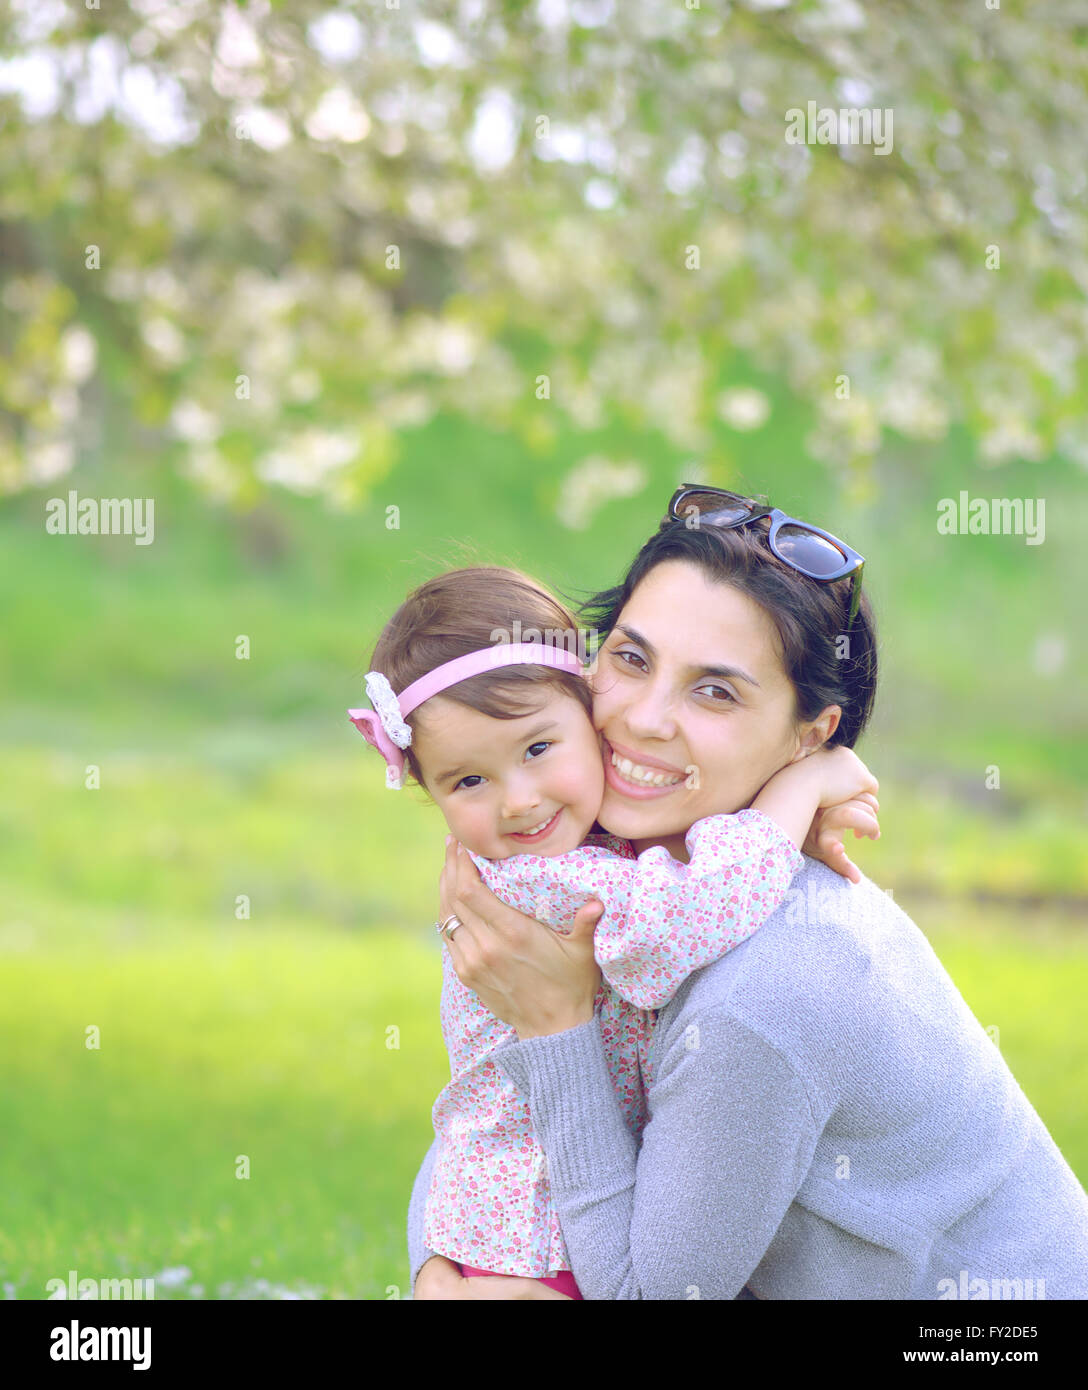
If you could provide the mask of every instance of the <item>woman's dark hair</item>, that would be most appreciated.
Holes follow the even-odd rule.
[[[711,581],[731,586],[751,598],[769,615],[778,633],[783,667],[795,690],[795,718],[800,724],[814,719],[828,704],[842,707],[840,723],[826,745],[853,747],[870,718],[877,684],[877,644],[871,604],[864,590],[850,632],[846,632],[853,576],[825,583],[811,579],[777,559],[767,544],[768,518],[728,530],[708,525],[689,527],[685,522],[666,519],[641,548],[621,583],[594,595],[578,607],[578,619],[597,632],[598,645],[607,638],[636,587],[654,567],[667,560],[680,560],[698,566]]]
[[[522,571],[500,566],[474,566],[441,573],[413,590],[386,624],[375,647],[367,670],[382,672],[398,695],[416,680],[446,662],[503,641],[527,641],[562,647],[572,654],[586,658],[587,640],[569,610],[542,585]],[[584,677],[575,671],[543,665],[519,664],[479,673],[440,692],[445,698],[496,719],[516,719],[541,708],[539,695],[556,688],[579,700],[592,718],[592,694]],[[420,787],[426,785],[412,745],[404,751],[407,772]],[[412,711],[404,722],[415,729],[417,711]]]

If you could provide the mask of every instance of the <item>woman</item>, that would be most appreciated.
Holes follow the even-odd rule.
[[[783,907],[746,944],[692,976],[658,1015],[646,1081],[650,1115],[639,1145],[624,1123],[608,1074],[592,1003],[601,977],[592,957],[592,915],[584,910],[567,939],[502,904],[484,888],[470,861],[451,847],[443,873],[441,912],[461,919],[448,944],[458,976],[519,1035],[493,1058],[529,1101],[578,1287],[587,1299],[1088,1297],[1088,1198],[1006,1065],[915,925],[867,880],[856,886],[808,859]],[[825,743],[853,746],[869,715],[875,684],[875,639],[868,602],[859,599],[860,557],[832,538],[729,496],[681,492],[621,583],[588,604],[605,639],[592,685],[608,785],[599,824],[642,850],[658,843],[685,860],[684,831],[702,815],[745,807],[774,772]],[[561,1296],[529,1279],[461,1277],[456,1266],[422,1247],[422,1213],[432,1154],[417,1176],[409,1216],[409,1248],[415,1298],[524,1298]],[[616,756],[668,772],[699,771],[673,786],[637,787],[613,764]]]

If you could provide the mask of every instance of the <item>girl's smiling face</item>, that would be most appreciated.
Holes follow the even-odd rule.
[[[795,690],[782,665],[774,623],[760,606],[736,588],[709,580],[699,567],[682,559],[658,563],[637,585],[600,650],[594,677],[594,723],[603,736],[606,788],[598,819],[605,830],[630,840],[638,853],[653,844],[663,844],[677,858],[687,861],[684,832],[699,818],[745,808],[775,772],[826,740],[837,726],[839,706],[830,706],[811,724],[797,724]],[[639,785],[613,764],[613,756],[627,759],[650,775],[670,779],[668,785]]]
[[[441,810],[452,834],[474,853],[495,860],[530,852],[554,857],[579,846],[596,821],[605,789],[601,741],[578,699],[545,686],[546,694],[537,711],[511,720],[494,719],[437,694],[418,710],[412,741],[424,776],[424,786]],[[535,829],[546,826],[537,838],[515,838],[516,833]]]

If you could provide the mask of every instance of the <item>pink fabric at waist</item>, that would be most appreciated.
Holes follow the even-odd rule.
[[[584,1301],[571,1271],[559,1271],[538,1281],[575,1300],[580,1300]],[[484,1270],[462,1264],[460,1267],[463,1277],[495,1277],[497,1272]]]

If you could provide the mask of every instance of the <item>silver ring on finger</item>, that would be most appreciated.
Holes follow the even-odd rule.
[[[455,914],[450,914],[441,924],[439,928],[439,932],[447,937],[447,939],[452,940],[454,932],[464,924],[461,921]]]

